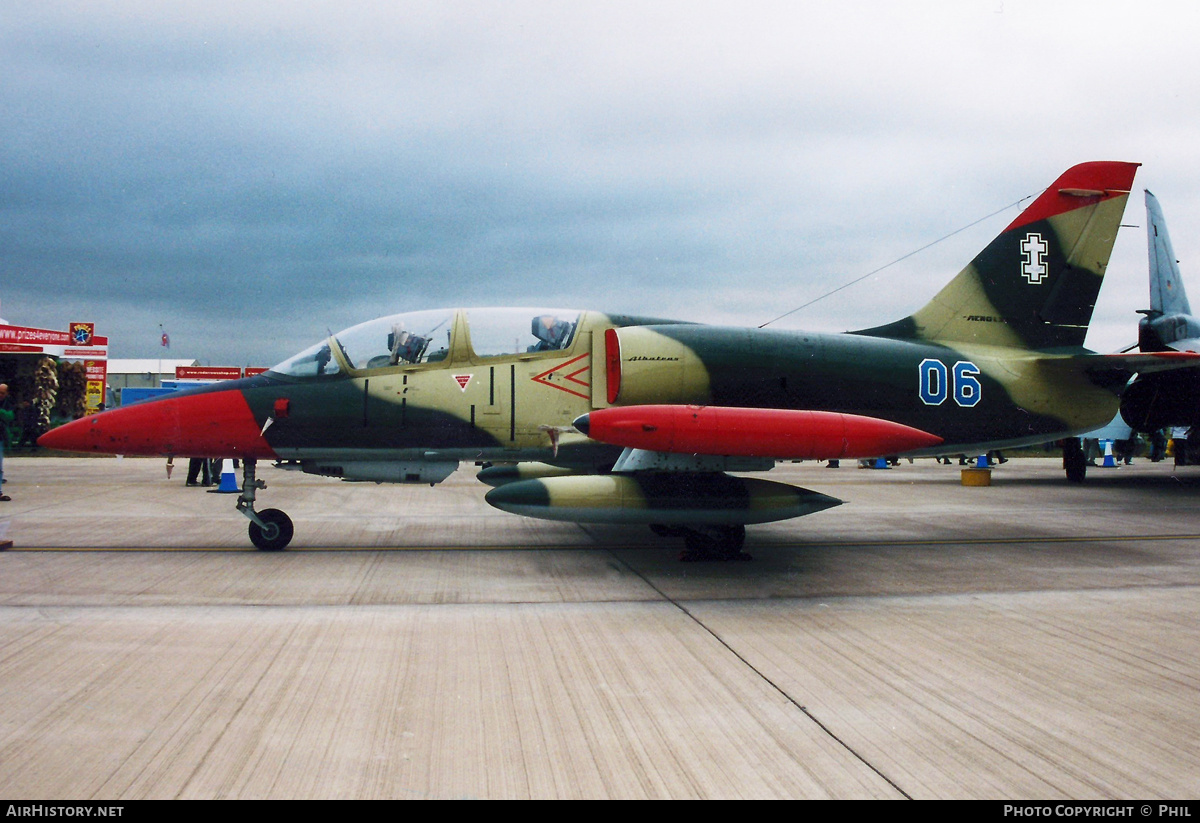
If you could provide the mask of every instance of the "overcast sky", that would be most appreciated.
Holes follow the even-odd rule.
[[[1148,302],[1143,187],[1159,196],[1188,285],[1200,296],[1200,12],[1190,3],[1016,2],[567,2],[286,3],[282,2],[4,2],[0,33],[0,313],[13,324],[65,329],[70,321],[93,320],[117,357],[158,357],[160,323],[172,337],[170,356],[216,365],[271,365],[336,329],[396,311],[463,305],[551,305],[758,325],[1049,185],[1068,166],[1093,159],[1143,163],[1098,307],[1088,346],[1109,351],[1135,342],[1137,314]],[[780,327],[840,331],[896,320],[922,305],[1019,212],[1017,206],[778,323]]]

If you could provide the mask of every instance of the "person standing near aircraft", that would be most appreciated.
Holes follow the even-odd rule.
[[[200,458],[193,458],[189,460],[188,473],[185,482],[185,486],[197,486],[202,485],[207,487],[211,485],[210,463],[208,459]]]
[[[7,502],[12,499],[3,492],[4,475],[3,466],[4,451],[8,438],[9,425],[13,422],[15,416],[10,407],[11,403],[8,397],[9,390],[7,384],[0,383],[0,502]]]
[[[1162,429],[1155,429],[1151,434],[1151,449],[1150,458],[1152,462],[1160,462],[1166,457],[1167,438]]]

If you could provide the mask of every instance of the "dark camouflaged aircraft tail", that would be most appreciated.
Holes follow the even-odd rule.
[[[1068,169],[923,308],[899,322],[855,333],[859,334],[945,343],[963,343],[1040,350],[1082,347],[1138,164],[1122,162],[1090,162]]]

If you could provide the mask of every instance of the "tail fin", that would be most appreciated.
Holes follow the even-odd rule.
[[[1159,314],[1192,314],[1184,288],[1179,269],[1161,209],[1155,196],[1146,189],[1145,193],[1150,277],[1150,311]]]
[[[1082,346],[1138,164],[1121,162],[1090,162],[1069,168],[924,307],[902,321],[856,333],[919,340],[1039,349]]]
[[[1150,309],[1139,312],[1146,315],[1139,323],[1139,347],[1141,351],[1200,350],[1200,320],[1193,316],[1161,209],[1156,198],[1147,189],[1145,196],[1147,216],[1148,250],[1149,257]]]

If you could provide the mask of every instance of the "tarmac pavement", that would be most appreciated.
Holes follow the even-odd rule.
[[[263,468],[259,506],[285,509],[296,522],[296,538],[286,553],[255,552],[231,496],[184,486],[185,462],[168,482],[162,459],[7,458],[0,528],[15,547],[0,554],[0,786],[8,797],[113,800],[147,798],[829,798],[1167,799],[1200,797],[1200,516],[1200,468],[1142,462],[1114,469],[1091,469],[1086,484],[1066,484],[1058,459],[1017,458],[994,470],[991,487],[964,487],[958,469],[923,460],[884,471],[806,464],[780,466],[769,477],[840,497],[845,505],[798,520],[748,528],[750,562],[680,563],[680,544],[636,527],[578,525],[522,519],[490,509],[469,465],[436,488],[350,483]]]

